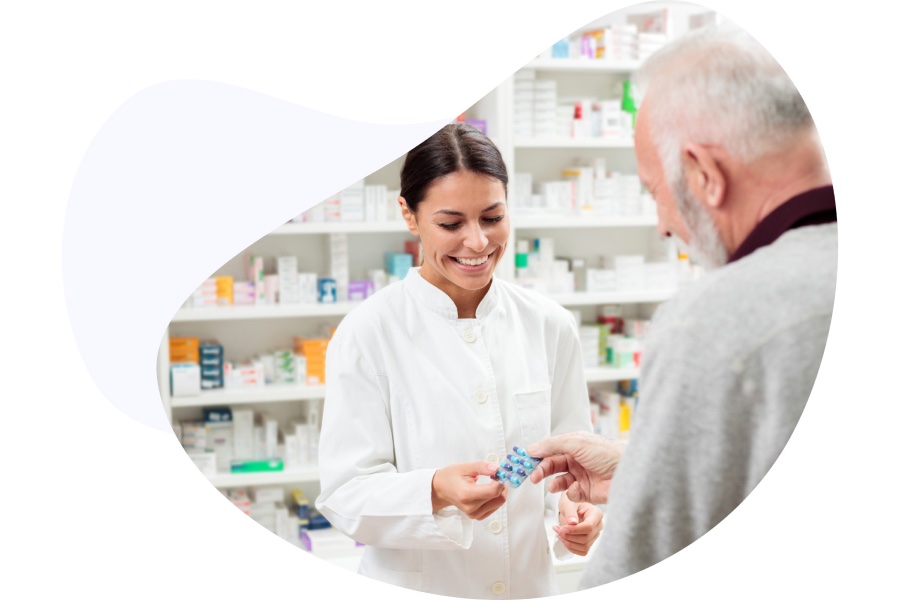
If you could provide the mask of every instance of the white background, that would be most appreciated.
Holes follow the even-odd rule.
[[[630,3],[595,0],[563,2],[331,2],[302,9],[299,2],[55,2],[5,3],[0,10],[0,197],[3,209],[0,232],[5,270],[0,298],[2,393],[4,595],[43,597],[84,592],[96,597],[303,596],[365,594],[377,597],[415,597],[419,595],[354,576],[296,550],[241,515],[199,473],[171,436],[124,416],[99,392],[84,366],[69,325],[62,284],[61,244],[66,203],[81,159],[96,133],[122,102],[151,85],[178,79],[199,79],[232,84],[332,114],[377,123],[415,123],[453,117],[543,49],[581,25]],[[890,177],[897,172],[897,113],[895,101],[896,10],[886,3],[864,0],[829,8],[822,2],[760,0],[748,3],[709,0],[705,4],[751,32],[779,59],[805,97],[818,126],[831,166],[839,206],[840,264],[834,323],[817,384],[800,424],[778,463],[748,500],[719,527],[680,554],[639,575],[574,597],[627,598],[669,594],[709,598],[823,593],[881,597],[897,594],[895,494],[898,456],[895,325],[897,195]],[[122,289],[120,298],[97,298],[98,302],[125,302],[140,290]]]

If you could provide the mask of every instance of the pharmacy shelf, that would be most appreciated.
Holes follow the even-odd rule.
[[[229,306],[202,308],[182,308],[175,315],[171,322],[225,321],[235,320],[305,317],[342,316],[360,304],[359,300],[354,302],[321,303],[315,304],[279,304],[255,306]]]
[[[541,59],[534,59],[523,68],[546,72],[555,72],[604,73],[629,73],[639,69],[640,61],[629,61],[579,59],[562,59],[545,58]]]
[[[594,367],[592,367],[594,368],[585,368],[586,381],[589,383],[608,382],[632,379],[639,379],[639,368],[633,368]]]
[[[634,142],[632,138],[570,138],[535,137],[531,138],[515,138],[514,143],[515,149],[539,149],[560,148],[564,149],[568,148],[579,149],[629,149],[634,147]]]
[[[405,222],[401,220],[373,222],[326,222],[316,223],[312,222],[292,223],[285,224],[273,231],[272,235],[326,234],[335,233],[376,233],[409,232]]]
[[[179,322],[219,321],[303,317],[344,316],[361,303],[357,301],[320,304],[301,304],[196,308],[183,308],[178,311],[171,322]],[[649,291],[590,293],[584,292],[560,295],[550,295],[553,299],[565,306],[600,304],[661,302],[670,298],[674,290],[651,290]]]
[[[572,217],[552,216],[512,216],[514,227],[518,230],[545,229],[594,228],[641,227],[656,227],[658,218],[654,215],[612,216],[603,217],[589,216],[576,216]]]
[[[287,469],[280,471],[270,472],[227,474],[218,474],[207,477],[215,488],[231,488],[249,486],[276,485],[310,482],[317,482],[319,478],[319,470],[317,466],[309,466],[301,468]]]
[[[205,391],[198,395],[193,396],[171,397],[171,408],[202,407],[230,405],[240,405],[320,399],[325,397],[325,385],[310,386],[306,385],[273,384],[251,389],[225,389]]]
[[[631,304],[664,302],[673,296],[675,289],[667,290],[647,290],[604,292],[577,292],[569,294],[548,294],[549,297],[564,306],[579,306],[609,304]]]
[[[239,389],[235,390],[229,389],[205,391],[198,395],[194,396],[172,397],[171,402],[172,408],[183,408],[200,407],[246,405],[321,399],[325,397],[326,385],[309,386],[305,385],[283,385],[273,384],[251,390]],[[624,379],[633,379],[638,377],[638,369],[620,369],[607,367],[585,369],[587,382],[617,381]]]

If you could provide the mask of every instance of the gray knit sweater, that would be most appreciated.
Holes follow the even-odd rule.
[[[837,227],[835,223],[794,229],[746,257],[708,273],[659,308],[652,321],[642,366],[640,394],[630,441],[612,483],[605,528],[581,582],[581,588],[597,586],[638,572],[685,548],[721,521],[750,493],[780,455],[805,407],[820,365],[831,320],[837,269]]]

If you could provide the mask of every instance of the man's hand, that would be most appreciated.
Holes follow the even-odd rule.
[[[604,504],[607,500],[610,482],[620,459],[623,449],[622,444],[596,434],[584,432],[572,432],[546,439],[528,446],[526,451],[529,455],[543,459],[530,476],[532,482],[537,483],[546,477],[556,474],[563,474],[548,482],[548,490],[552,492],[566,491],[568,498],[574,502],[589,502],[595,504]]]

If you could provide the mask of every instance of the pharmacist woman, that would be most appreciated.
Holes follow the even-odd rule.
[[[509,242],[506,167],[498,150],[488,138],[472,126],[456,123],[446,126],[408,153],[402,169],[400,207],[410,232],[421,240],[423,265],[369,298],[343,318],[328,347],[326,361],[326,396],[319,450],[321,493],[315,505],[338,530],[366,545],[358,572],[388,583],[429,593],[470,598],[530,598],[558,594],[544,522],[545,506],[559,513],[557,551],[584,554],[600,533],[602,514],[593,503],[574,504],[563,494],[545,495],[544,487],[527,482],[515,490],[489,479],[513,446],[523,446],[558,433],[589,429],[589,401],[574,316],[553,301],[492,276]]]

